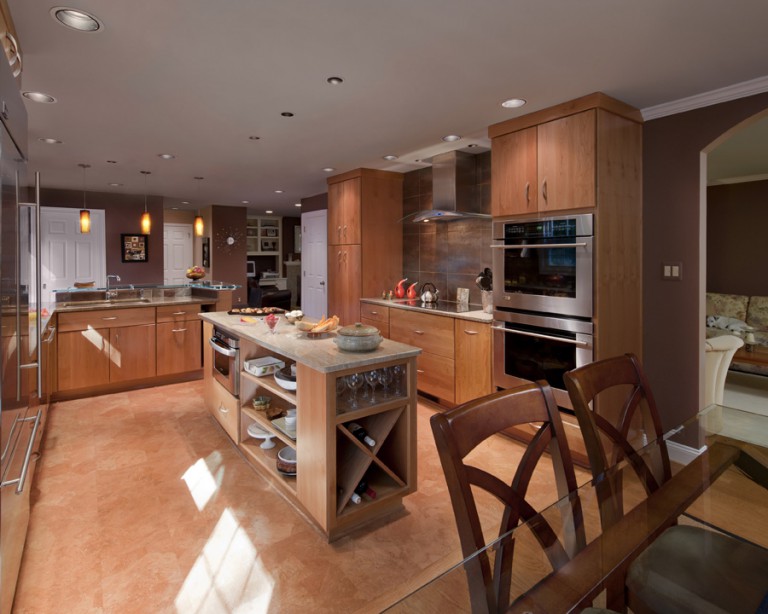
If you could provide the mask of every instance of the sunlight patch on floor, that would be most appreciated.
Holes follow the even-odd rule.
[[[222,514],[213,532],[186,578],[175,600],[176,611],[180,614],[203,612],[241,613],[256,614],[268,612],[275,582],[264,566],[253,544],[228,507]]]
[[[182,476],[198,510],[202,511],[218,489],[218,485],[208,466],[205,459],[201,458],[191,466],[187,470]]]

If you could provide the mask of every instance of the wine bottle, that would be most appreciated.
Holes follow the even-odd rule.
[[[353,422],[349,422],[346,426],[349,431],[359,440],[365,443],[372,448],[376,444],[375,440],[370,437],[365,429],[360,425]]]
[[[359,504],[362,500],[362,496],[361,495],[365,494],[372,499],[375,499],[377,495],[376,491],[369,487],[365,479],[362,479],[355,488],[353,493],[349,499],[355,504]]]

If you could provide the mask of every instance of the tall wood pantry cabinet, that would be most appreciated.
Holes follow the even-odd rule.
[[[338,315],[342,326],[360,321],[360,297],[380,297],[383,291],[392,289],[402,273],[402,194],[403,175],[399,173],[369,169],[358,169],[328,179],[328,313]]]

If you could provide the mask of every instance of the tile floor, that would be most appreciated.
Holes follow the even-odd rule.
[[[329,545],[269,484],[250,468],[202,405],[202,381],[58,403],[51,409],[43,456],[38,467],[30,529],[16,597],[14,614],[151,612],[155,613],[374,612],[425,579],[461,559],[452,512],[428,422],[432,407],[420,402],[418,417],[418,491],[405,499],[405,511]],[[505,438],[493,438],[483,462],[515,468],[523,447]],[[549,470],[536,477],[531,499],[539,506],[555,499],[555,489]],[[489,504],[484,518],[491,527],[497,517]]]

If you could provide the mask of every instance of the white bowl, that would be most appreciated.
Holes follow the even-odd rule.
[[[275,381],[283,388],[290,391],[295,391],[297,388],[297,383],[295,380],[295,376],[292,380],[286,378],[281,371],[274,372]]]

